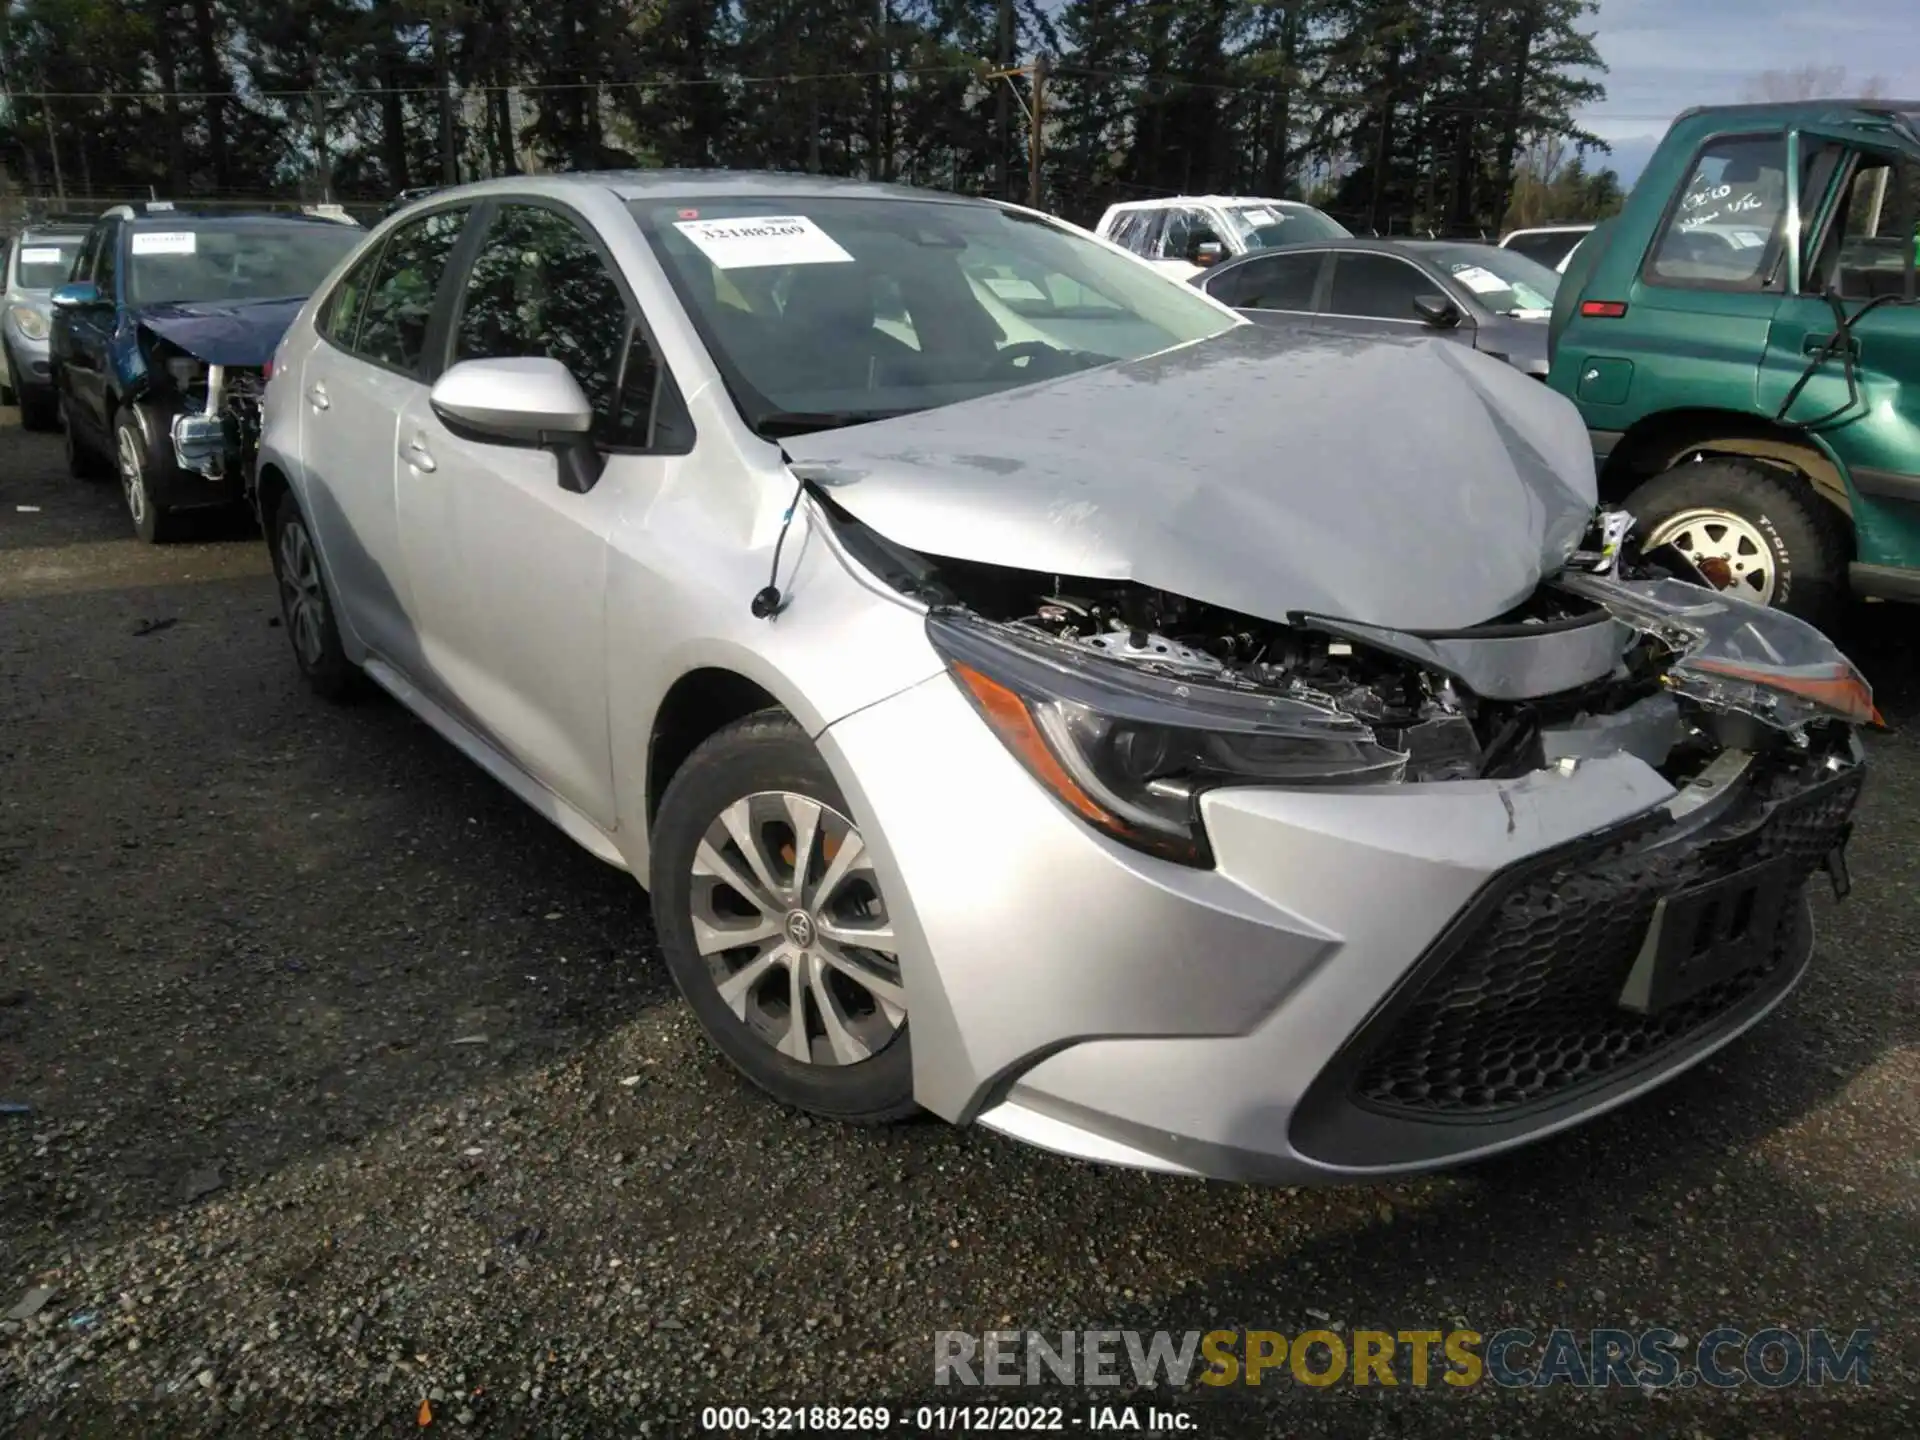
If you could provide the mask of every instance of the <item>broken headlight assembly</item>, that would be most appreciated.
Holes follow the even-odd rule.
[[[936,609],[927,620],[929,639],[988,726],[1043,786],[1099,830],[1137,849],[1194,866],[1212,864],[1197,804],[1202,791],[1216,785],[1362,785],[1400,781],[1408,756],[1380,744],[1368,724],[1305,698],[1124,666],[1037,632],[980,621],[962,612]]]

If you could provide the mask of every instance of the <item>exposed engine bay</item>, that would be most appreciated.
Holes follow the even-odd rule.
[[[146,397],[172,408],[169,430],[176,463],[182,468],[214,479],[249,475],[261,432],[261,408],[267,377],[266,368],[210,364],[161,336],[143,330],[148,363]]]
[[[886,582],[943,614],[992,623],[1009,639],[1056,649],[1063,662],[1099,660],[1196,687],[1263,697],[1333,719],[1362,722],[1371,741],[1396,758],[1391,779],[1413,782],[1503,778],[1623,752],[1636,755],[1676,785],[1686,784],[1727,750],[1812,757],[1848,755],[1852,724],[1879,721],[1865,683],[1832,643],[1794,618],[1704,589],[1676,555],[1643,556],[1628,542],[1629,518],[1614,511],[1597,517],[1586,548],[1515,610],[1468,629],[1440,632],[1399,631],[1299,612],[1278,624],[1127,582],[1077,580],[907,552],[829,505],[842,541]]]

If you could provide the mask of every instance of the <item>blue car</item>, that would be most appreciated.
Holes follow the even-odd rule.
[[[337,215],[210,215],[162,205],[118,206],[102,214],[85,236],[67,283],[52,292],[51,370],[72,474],[84,478],[118,476],[136,535],[151,544],[173,537],[181,512],[240,503],[259,424],[259,403],[275,347],[306,298],[364,236],[358,225]]]

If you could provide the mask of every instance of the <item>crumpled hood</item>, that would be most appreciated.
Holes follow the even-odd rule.
[[[994,563],[1050,574],[1133,582],[1274,621],[1300,609],[1396,628],[1431,630],[1475,625],[1513,608],[1572,554],[1589,525],[1597,494],[1585,428],[1569,402],[1511,367],[1444,340],[1359,340],[1245,326],[1176,350],[899,418],[797,437],[783,442],[794,469],[881,536],[930,556]]]
[[[249,368],[264,366],[271,358],[279,342],[305,302],[305,297],[247,302],[156,303],[133,311],[134,321],[209,364]]]

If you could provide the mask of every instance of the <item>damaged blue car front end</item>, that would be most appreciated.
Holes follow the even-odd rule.
[[[128,393],[155,389],[155,371],[164,373],[179,403],[170,423],[170,438],[178,468],[216,480],[247,474],[259,434],[260,402],[275,349],[304,300],[294,298],[247,302],[166,303],[133,311],[125,348],[116,347],[115,362]]]

